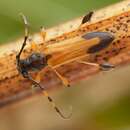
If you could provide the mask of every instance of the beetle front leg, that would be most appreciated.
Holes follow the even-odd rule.
[[[42,38],[43,42],[45,42],[46,36],[46,32],[44,27],[41,27],[40,31],[40,35]]]

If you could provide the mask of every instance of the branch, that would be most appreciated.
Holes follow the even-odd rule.
[[[66,47],[66,43],[69,41],[73,42],[75,38],[80,36],[87,32],[96,31],[106,31],[112,33],[115,37],[114,43],[108,48],[104,50],[100,53],[99,59],[95,59],[95,55],[91,56],[88,56],[86,60],[89,62],[96,62],[101,63],[102,59],[106,58],[111,63],[115,65],[120,65],[125,64],[130,62],[129,45],[130,41],[129,34],[130,28],[127,22],[130,22],[130,11],[128,11],[130,4],[129,0],[127,0],[122,2],[105,8],[97,11],[94,14],[91,21],[83,26],[79,26],[82,20],[82,17],[63,24],[53,28],[47,30],[47,35],[45,44],[47,45],[47,50],[42,43],[41,39],[38,34],[33,35],[35,40],[39,46],[39,51],[47,53],[54,53],[52,60],[50,61],[53,67],[55,67],[59,73],[67,78],[71,84],[75,83],[79,80],[83,79],[87,79],[102,71],[98,68],[90,65],[85,65],[74,61],[70,62],[73,55],[69,56],[70,52],[67,51]],[[23,43],[23,38],[19,40],[2,46],[1,45],[0,52],[0,105],[1,107],[20,100],[21,100],[36,94],[32,93],[31,86],[31,82],[23,78],[18,72],[16,68],[16,62],[15,58],[16,54],[21,46],[22,41]],[[41,82],[45,87],[47,89],[53,89],[62,85],[61,81],[58,78],[54,72],[48,68],[42,70],[41,74],[42,78]],[[57,42],[62,46],[63,52],[56,54],[55,46]],[[22,56],[25,57],[32,53],[29,44]],[[41,91],[37,87],[34,92],[38,93]],[[66,56],[67,55],[68,57],[64,59],[64,51]],[[110,51],[106,54],[107,49]],[[36,73],[32,76],[36,77]],[[62,65],[62,63],[66,63]]]

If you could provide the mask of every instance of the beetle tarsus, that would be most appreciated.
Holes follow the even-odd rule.
[[[107,62],[105,63],[100,64],[100,69],[104,71],[107,71],[113,68],[115,68],[115,66],[114,65]]]

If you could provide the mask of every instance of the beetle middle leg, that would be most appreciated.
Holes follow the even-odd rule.
[[[68,79],[61,75],[57,70],[50,66],[49,66],[55,73],[59,78],[66,87],[70,87],[70,83],[69,83]]]

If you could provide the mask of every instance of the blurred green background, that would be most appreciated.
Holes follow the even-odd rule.
[[[97,9],[105,6],[119,1],[120,0],[98,0],[100,1],[92,0],[69,0],[71,1],[65,0],[35,0],[37,1],[31,0],[10,0],[12,1],[5,0],[3,1],[1,0],[0,3],[0,43],[4,43],[2,42],[13,40],[21,36],[24,28],[23,27],[22,21],[19,16],[20,11],[21,12],[26,15],[28,19],[31,26],[32,32],[39,31],[40,26],[44,26],[47,28],[69,20],[77,17],[87,13],[89,11]]]
[[[130,79],[129,81],[130,73],[130,67],[125,67],[127,68],[120,69],[110,72],[96,76],[92,79],[78,83],[72,87],[68,89],[63,89],[57,92],[50,93],[57,102],[58,102],[59,106],[62,106],[63,111],[68,112],[68,106],[70,103],[73,107],[73,115],[72,119],[66,121],[61,119],[50,106],[48,102],[45,97],[39,96],[35,97],[25,102],[23,102],[16,106],[6,108],[0,111],[0,129],[3,130],[56,130],[64,130],[68,129],[73,130],[73,129],[77,130],[87,130],[85,129],[94,130],[125,130],[130,129],[130,86]],[[35,0],[37,1],[29,0],[28,1],[24,0],[20,1],[16,0],[9,1],[5,0],[0,2],[0,43],[2,44],[18,38],[22,36],[24,31],[23,24],[18,14],[21,12],[25,14],[29,21],[31,28],[32,33],[38,31],[41,25],[45,26],[46,28],[51,27],[64,22],[80,16],[85,14],[89,11],[98,9],[114,3],[119,2],[119,0],[68,0]]]

